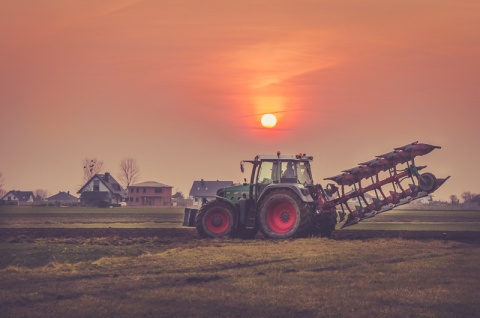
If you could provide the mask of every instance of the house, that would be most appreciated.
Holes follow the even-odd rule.
[[[124,202],[127,196],[126,192],[116,180],[107,172],[104,174],[96,174],[76,193],[80,194],[80,202],[82,206],[94,206],[105,207],[113,205],[118,205],[122,202]]]
[[[46,200],[49,204],[62,205],[76,205],[80,202],[79,198],[75,197],[76,196],[71,195],[69,191],[65,192],[61,191],[60,192],[54,195],[47,198]]]
[[[2,204],[9,205],[24,205],[33,204],[35,197],[32,191],[20,191],[12,190],[7,193],[1,198]]]
[[[148,181],[128,186],[128,191],[127,206],[172,206],[172,187],[158,182],[152,181]]]
[[[193,206],[201,206],[203,201],[208,200],[214,199],[218,190],[222,188],[228,187],[233,185],[233,181],[206,181],[202,179],[199,181],[194,181],[190,191],[189,196],[193,197]]]

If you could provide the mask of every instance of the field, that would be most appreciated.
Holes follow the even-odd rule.
[[[181,227],[183,216],[181,209],[127,209],[31,208],[1,207],[0,215],[0,316],[7,317],[298,317],[478,317],[480,276],[480,211],[392,211],[346,229],[335,231],[333,239],[315,238],[276,241],[263,239],[259,234],[255,240],[224,239],[220,240],[200,239],[194,229]]]

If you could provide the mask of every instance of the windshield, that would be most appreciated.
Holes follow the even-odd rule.
[[[312,185],[313,183],[311,176],[310,167],[308,162],[300,161],[263,161],[260,166],[257,177],[257,183],[263,184],[276,183],[278,182],[283,183],[299,183],[305,185]]]

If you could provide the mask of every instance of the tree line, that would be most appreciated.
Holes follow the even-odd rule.
[[[460,198],[456,195],[454,194],[450,195],[450,203],[453,204],[461,204],[460,199],[462,199],[464,204],[476,203],[480,204],[480,194],[476,194],[469,191],[464,191],[460,196]]]

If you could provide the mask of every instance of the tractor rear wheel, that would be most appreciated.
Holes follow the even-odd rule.
[[[197,230],[201,237],[206,238],[214,238],[225,237],[233,234],[234,232],[236,219],[235,216],[235,212],[229,204],[218,200],[214,200],[203,205],[198,212],[195,219],[195,225]]]
[[[293,237],[299,237],[306,236],[310,233],[313,223],[313,217],[309,207],[299,199],[299,197],[289,190],[279,189],[271,192],[263,199],[259,206],[258,221],[260,229],[264,236],[268,238],[283,239]]]

